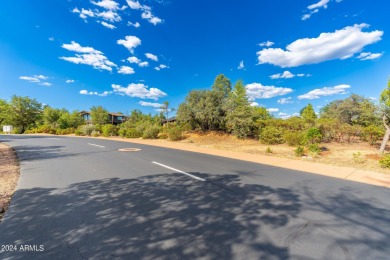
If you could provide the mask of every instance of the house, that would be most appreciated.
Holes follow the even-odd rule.
[[[167,123],[171,123],[169,124],[177,122],[176,121],[176,117],[172,117],[167,120],[166,119],[161,122],[164,127]]]
[[[109,123],[116,125],[123,123],[126,119],[127,117],[121,113],[109,112],[108,115]],[[90,112],[88,111],[81,111],[80,113],[82,117],[87,124],[92,124],[92,117]]]

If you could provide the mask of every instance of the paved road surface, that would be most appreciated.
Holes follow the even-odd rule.
[[[14,147],[21,161],[21,176],[9,210],[0,224],[0,245],[16,245],[19,252],[0,252],[0,259],[214,259],[390,259],[390,194],[389,189],[258,164],[183,151],[107,140],[83,138],[32,136],[9,136],[1,135],[0,140]],[[119,148],[140,148],[135,152],[119,152]]]

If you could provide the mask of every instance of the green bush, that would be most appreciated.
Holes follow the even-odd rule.
[[[184,138],[182,129],[179,127],[173,127],[168,130],[168,138],[173,141],[178,141],[183,139]]]
[[[168,139],[168,134],[166,133],[160,133],[158,137],[160,139]]]
[[[281,128],[277,128],[273,126],[267,126],[262,129],[261,128],[261,132],[259,138],[262,143],[269,144],[279,144],[284,143],[283,134],[283,132]]]
[[[295,131],[291,132],[290,131],[286,133],[285,133],[283,137],[286,142],[289,146],[299,146],[304,144],[305,142],[305,137],[304,133]]]
[[[308,130],[306,134],[307,141],[312,144],[321,142],[322,136],[322,135],[319,129],[314,127],[309,129]]]
[[[76,129],[74,133],[75,133],[76,136],[83,136],[84,134],[80,129]]]
[[[267,147],[265,151],[266,154],[270,154],[273,153],[273,152],[270,147]]]
[[[137,131],[137,129],[133,128],[129,128],[127,129],[126,129],[125,133],[125,137],[128,138],[138,138],[142,136],[142,133]]]
[[[110,124],[106,124],[101,127],[102,131],[102,134],[104,137],[115,136],[117,135],[117,127],[114,125]]]
[[[309,152],[313,155],[315,156],[320,154],[321,153],[321,149],[319,148],[318,144],[314,143],[316,144],[310,144],[308,147]]]
[[[305,153],[304,148],[305,147],[299,146],[294,150],[295,156],[300,157],[304,156]]]
[[[379,162],[380,166],[384,168],[390,168],[390,156],[389,154],[384,156],[379,160]]]
[[[383,127],[379,127],[374,125],[371,125],[363,129],[363,135],[366,140],[370,142],[371,145],[373,145],[384,136],[384,131]]]
[[[147,127],[143,133],[142,138],[145,139],[157,139],[158,137],[158,133],[159,135],[160,130],[158,126],[150,126],[148,127]]]
[[[79,127],[79,129],[82,133],[82,135],[86,135],[90,136],[94,130],[95,132],[96,130],[96,129],[94,125],[83,125]]]
[[[98,131],[92,131],[91,134],[93,137],[99,137],[100,136],[100,132]]]
[[[123,138],[126,137],[126,129],[124,128],[120,128],[118,132],[119,136]]]

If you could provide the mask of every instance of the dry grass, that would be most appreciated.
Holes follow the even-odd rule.
[[[217,132],[205,133],[195,132],[197,133],[188,133],[186,139],[179,142],[202,147],[213,148],[223,150],[266,155],[282,157],[292,159],[310,161],[339,166],[352,167],[359,169],[379,172],[384,173],[390,173],[390,169],[381,168],[378,161],[381,157],[378,151],[379,147],[370,145],[366,142],[355,140],[350,143],[327,143],[319,145],[323,151],[320,155],[314,155],[307,151],[306,156],[299,158],[294,155],[294,149],[297,147],[292,147],[285,144],[279,145],[270,145],[262,144],[257,140],[241,140],[227,134]],[[267,155],[266,151],[269,146],[273,153]]]
[[[15,190],[20,173],[19,172],[19,165],[17,157],[13,149],[8,146],[4,144],[0,143],[0,221],[10,202],[12,196]]]

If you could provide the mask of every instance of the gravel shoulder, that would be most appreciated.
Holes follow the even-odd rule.
[[[0,222],[3,215],[7,209],[9,205],[12,196],[15,191],[16,186],[20,175],[20,172],[18,160],[16,154],[12,148],[0,142]]]

